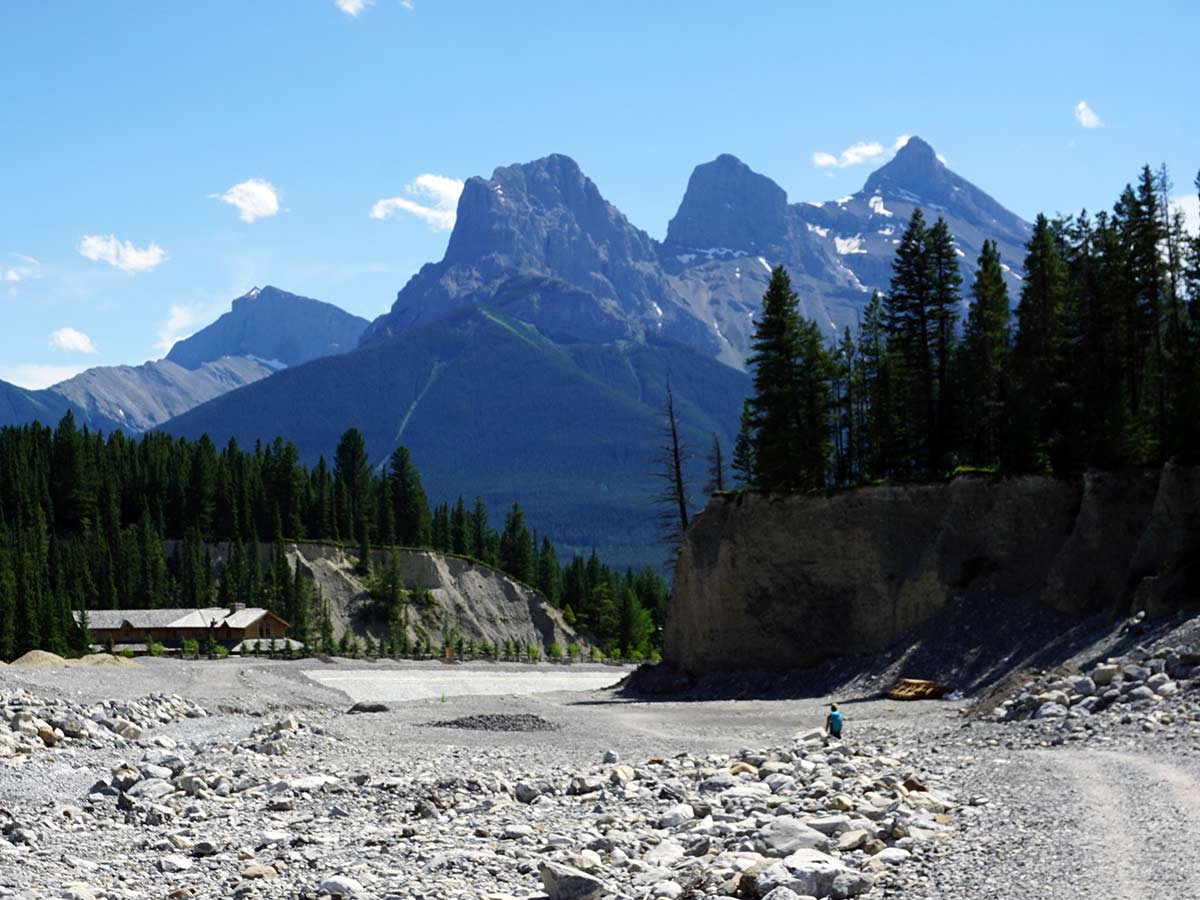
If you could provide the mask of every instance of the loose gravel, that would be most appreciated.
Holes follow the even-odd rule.
[[[590,668],[610,679],[618,672],[592,667],[226,661],[214,663],[147,660],[139,668],[0,670],[0,731],[17,735],[0,757],[0,897],[108,900],[159,897],[317,898],[334,896],[511,900],[589,896],[634,900],[698,900],[732,895],[788,900],[803,895],[934,900],[1200,899],[1200,746],[1200,679],[1172,676],[1177,690],[1141,706],[1117,702],[1093,714],[1068,690],[1069,715],[1024,719],[1030,701],[1013,702],[1002,714],[969,715],[967,701],[903,703],[842,697],[778,701],[637,701],[592,688]],[[846,742],[828,745],[814,732],[832,698],[847,716]],[[1061,674],[1016,688],[1042,707]],[[416,689],[423,680],[442,685],[448,672],[459,689],[507,687],[468,695]],[[328,672],[377,696],[349,696],[318,676]],[[388,709],[369,715],[348,715],[352,702],[386,702]],[[539,721],[559,726],[557,731],[511,730],[514,723]]]

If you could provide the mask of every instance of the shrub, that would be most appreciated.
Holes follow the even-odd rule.
[[[604,657],[600,649],[594,646],[591,651],[591,658],[593,662],[602,662]]]
[[[535,663],[539,661],[541,654],[540,650],[534,646],[529,646],[527,652],[529,661]]]
[[[568,645],[567,652],[568,659],[571,661],[578,659],[580,655],[580,647],[577,643],[573,642]]]
[[[547,653],[548,658],[554,661],[561,661],[563,654],[562,647],[557,643],[550,643]]]
[[[641,663],[643,660],[643,655],[640,651],[636,650],[632,650],[628,655],[629,661],[636,663]]]
[[[657,663],[661,663],[663,658],[661,652],[656,649],[651,651],[649,656],[650,662],[657,664]]]
[[[226,659],[229,655],[229,649],[223,645],[217,644],[215,648],[215,656],[219,659]]]
[[[165,646],[161,643],[152,641],[148,645],[148,655],[154,657],[159,657],[163,656],[165,652]]]
[[[181,649],[181,656],[196,658],[199,656],[199,644],[197,640],[187,639],[182,642]]]
[[[134,656],[134,650],[126,648],[121,650],[119,654],[121,656],[128,659],[132,659]]]

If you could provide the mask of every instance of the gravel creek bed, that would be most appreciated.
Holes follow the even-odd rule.
[[[519,691],[502,695],[506,668],[473,663],[453,669],[459,690],[486,683],[488,693],[385,702],[381,711],[351,714],[352,698],[307,675],[363,671],[381,694],[393,672],[404,693],[422,677],[445,678],[439,664],[191,663],[155,660],[137,668],[101,671],[0,669],[0,897],[136,898],[241,897],[519,898],[657,900],[722,897],[1072,898],[1198,900],[1200,893],[1200,679],[1171,677],[1175,689],[1091,711],[1054,676],[1033,676],[1006,709],[1041,710],[1046,702],[1066,703],[1067,715],[972,710],[965,701],[905,704],[877,700],[844,702],[848,740],[828,743],[817,733],[827,700],[632,702],[592,687],[597,673],[584,673],[573,691],[569,668],[549,670],[545,692],[527,693],[539,672],[519,666]],[[1133,695],[1132,679],[1165,685],[1148,657],[1115,661],[1117,690]]]

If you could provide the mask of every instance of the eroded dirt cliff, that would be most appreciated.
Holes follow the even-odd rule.
[[[690,673],[746,669],[785,669],[813,665],[831,658],[879,651],[959,598],[994,600],[995,615],[1004,616],[1006,599],[1033,597],[1054,611],[1083,615],[1105,610],[1144,609],[1156,616],[1200,601],[1200,469],[1168,465],[1164,469],[1093,473],[1071,480],[1029,476],[1002,480],[968,475],[942,484],[865,487],[817,497],[743,494],[716,496],[690,527],[676,567],[665,637],[665,659]]]

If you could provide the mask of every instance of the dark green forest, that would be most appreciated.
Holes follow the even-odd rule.
[[[1090,468],[1158,465],[1170,460],[1193,463],[1200,455],[1200,239],[1187,234],[1181,214],[1168,204],[1171,186],[1167,172],[1146,167],[1108,212],[1036,219],[1020,265],[1020,288],[1014,309],[1005,278],[1006,264],[990,241],[983,246],[973,283],[964,286],[952,235],[941,218],[929,225],[920,209],[914,212],[896,252],[889,292],[872,296],[855,335],[848,330],[838,344],[827,347],[817,326],[801,317],[786,271],[776,268],[764,299],[753,345],[754,392],[744,408],[732,463],[740,487],[759,490],[798,491],[875,482],[937,479],[963,470],[1068,475]]]
[[[513,504],[495,528],[484,502],[431,505],[405,447],[396,448],[384,466],[371,465],[361,433],[352,428],[341,437],[330,467],[322,457],[311,469],[301,465],[297,447],[281,438],[245,452],[233,440],[221,451],[205,436],[194,442],[153,432],[133,441],[119,432],[107,436],[79,428],[69,412],[54,429],[38,424],[0,429],[0,658],[11,659],[33,648],[65,653],[82,646],[85,636],[74,629],[73,612],[88,609],[198,607],[240,602],[272,609],[292,624],[296,639],[331,651],[327,609],[309,582],[290,567],[282,546],[289,540],[340,542],[352,548],[373,588],[380,577],[369,572],[372,547],[427,548],[473,558],[536,588],[572,622],[590,631],[607,653],[629,657],[650,654],[665,611],[665,585],[653,570],[619,573],[602,564],[595,553],[560,564],[550,539],[531,530],[519,505]],[[224,563],[213,565],[212,546],[227,545]],[[258,547],[271,543],[269,559],[261,561]]]

